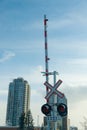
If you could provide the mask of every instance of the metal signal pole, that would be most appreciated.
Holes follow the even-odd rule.
[[[46,75],[46,82],[49,82],[49,77],[47,76],[52,75],[53,75],[54,79],[54,85],[56,82],[56,75],[59,74],[55,71],[53,72],[49,72],[48,65],[48,59],[49,61],[48,54],[48,49],[47,36],[47,24],[48,18],[47,20],[46,15],[44,15],[44,30],[45,44],[45,72],[41,72],[44,73],[45,77]],[[48,100],[47,98],[47,103],[50,104],[50,103],[53,104],[57,103],[57,97],[58,96],[54,95]],[[50,123],[51,123],[50,119],[49,121],[47,117],[47,130],[50,130],[51,128]],[[51,116],[56,116],[55,113],[56,110],[55,109],[56,109],[54,105],[54,107],[53,110],[54,108],[53,113],[52,111]],[[54,127],[51,129],[56,130],[57,128],[57,124],[58,123],[54,122]],[[47,95],[49,91],[48,87],[46,87],[46,95]]]
[[[67,116],[67,105],[63,103],[62,102],[58,104],[59,100],[58,102],[58,97],[61,98],[65,97],[63,96],[65,95],[56,89],[61,85],[62,81],[60,78],[56,83],[56,75],[58,75],[58,72],[54,71],[53,72],[49,72],[48,67],[48,59],[49,61],[48,55],[48,51],[47,36],[47,23],[48,19],[47,19],[45,14],[44,16],[44,29],[45,45],[45,72],[41,72],[45,75],[43,76],[46,76],[46,82],[44,84],[46,87],[46,94],[45,98],[47,102],[47,103],[42,106],[41,109],[42,113],[45,114],[46,118],[47,124],[46,130],[57,130],[57,126],[58,120],[60,120],[62,117]],[[53,75],[53,84],[52,86],[49,82],[49,75]]]
[[[48,68],[48,59],[49,61],[48,54],[48,49],[47,36],[47,24],[48,18],[47,20],[46,15],[44,15],[44,31],[45,43],[45,71],[46,79],[47,83],[49,79],[48,76],[49,71]],[[47,91],[48,93],[48,89],[47,87]]]
[[[47,73],[49,73],[48,66],[48,59],[49,61],[48,54],[48,50],[47,37],[47,24],[48,18],[47,20],[46,15],[44,15],[44,31],[45,45],[45,71],[46,81],[49,82],[49,76],[48,78],[49,74]],[[47,130],[50,130],[50,123],[47,118]],[[47,94],[49,90],[48,91],[48,87],[46,87],[46,94]],[[48,99],[47,102],[49,102]]]

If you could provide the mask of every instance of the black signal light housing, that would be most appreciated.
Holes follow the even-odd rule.
[[[59,115],[63,117],[63,116],[67,116],[67,105],[63,103],[61,103],[57,106],[57,110],[59,114]]]
[[[51,106],[48,104],[44,104],[41,108],[42,113],[46,115],[47,116],[50,114],[51,110]]]

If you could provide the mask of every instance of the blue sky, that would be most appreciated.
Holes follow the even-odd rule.
[[[71,125],[78,125],[80,128],[79,122],[83,120],[83,116],[87,115],[87,95],[86,97],[87,89],[87,1],[85,0],[56,0],[52,1],[52,0],[24,0],[0,0],[0,103],[2,107],[0,109],[0,114],[2,118],[0,120],[0,125],[5,119],[5,115],[4,111],[6,111],[7,97],[9,81],[10,83],[14,78],[21,77],[28,81],[31,87],[31,107],[33,115],[35,119],[35,123],[37,124],[37,116],[38,114],[42,120],[42,116],[40,109],[41,105],[45,102],[45,87],[43,84],[45,81],[45,77],[42,76],[41,71],[44,71],[45,66],[44,63],[44,23],[43,25],[44,14],[46,14],[48,19],[48,51],[50,59],[49,64],[49,70],[52,71],[57,70],[59,73],[58,79],[62,79],[63,83],[61,89],[65,94],[67,96],[69,108],[69,117],[71,120]],[[34,110],[37,104],[37,111]],[[84,108],[80,108],[83,104]],[[36,104],[36,98],[38,102]]]

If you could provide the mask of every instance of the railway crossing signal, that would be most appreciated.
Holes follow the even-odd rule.
[[[67,105],[63,103],[59,103],[56,107],[57,107],[57,111],[60,116],[62,117],[67,116]],[[46,103],[47,104],[44,104],[41,108],[42,113],[46,115],[47,116],[51,114],[51,111],[53,111],[52,106],[50,106],[50,105]]]
[[[60,85],[62,82],[62,80],[58,80],[54,85],[55,86],[53,86],[46,81],[44,84],[47,88],[48,86],[48,90],[49,88],[50,90],[47,94],[45,98],[48,100],[50,97],[50,96],[54,94],[54,93],[58,95],[56,96],[60,96],[58,97],[63,98],[64,96],[65,95],[56,89],[60,86]],[[63,103],[59,103],[57,106],[57,112],[58,112],[61,117],[62,115],[62,117],[67,115],[67,105]],[[44,104],[41,108],[42,113],[46,115],[47,116],[52,113],[50,112],[53,111],[52,108],[53,107],[48,104]]]
[[[56,129],[55,130],[57,129],[57,121],[60,119],[58,118],[63,119],[60,117],[66,116],[67,114],[67,105],[62,103],[61,100],[60,99],[61,97],[63,102],[63,100],[64,94],[56,89],[61,85],[62,81],[62,80],[59,79],[56,83],[56,71],[52,72],[54,73],[50,72],[49,73],[48,59],[49,61],[48,55],[48,51],[47,36],[47,23],[48,19],[47,19],[45,14],[44,16],[44,30],[45,44],[44,43],[45,47],[45,72],[43,72],[46,77],[46,82],[44,84],[46,87],[46,94],[45,98],[47,101],[47,103],[43,105],[42,105],[41,109],[42,113],[46,115],[47,116],[46,120],[47,118],[47,126],[46,130],[52,129],[52,130]],[[49,75],[54,75],[54,86],[52,86],[49,82]],[[52,121],[56,122],[54,123],[52,128],[51,129],[50,122]],[[60,101],[61,103],[59,103],[59,99]]]

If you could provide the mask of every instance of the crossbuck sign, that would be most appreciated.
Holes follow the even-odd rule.
[[[62,82],[62,80],[58,80],[58,82],[53,86],[46,81],[46,82],[43,84],[51,90],[49,91],[48,91],[47,95],[44,97],[48,100],[49,99],[51,95],[56,94],[60,97],[63,98],[64,94],[57,90],[57,89],[60,85]]]

